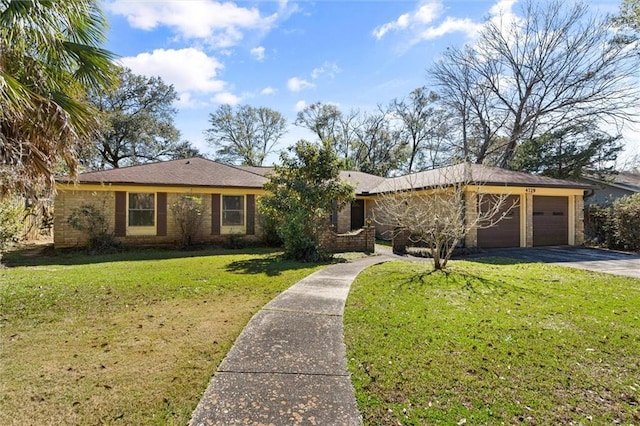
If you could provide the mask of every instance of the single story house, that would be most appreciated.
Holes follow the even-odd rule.
[[[581,180],[586,183],[592,185],[592,189],[586,192],[585,197],[585,204],[599,204],[603,205],[611,203],[617,199],[622,197],[640,193],[640,172],[622,171],[623,172],[614,173],[604,178],[592,176],[583,176]]]
[[[231,237],[250,242],[259,242],[264,236],[263,224],[256,208],[256,199],[265,193],[263,187],[271,168],[228,165],[201,158],[190,158],[80,174],[76,182],[64,178],[57,181],[57,194],[55,200],[54,242],[56,247],[70,247],[85,244],[87,236],[71,227],[67,220],[72,211],[84,204],[93,204],[104,212],[116,237],[125,245],[173,243],[180,238],[170,206],[183,194],[201,197],[204,208],[203,225],[198,240],[205,242],[221,242]],[[511,210],[506,218],[493,227],[485,229],[474,229],[466,236],[465,245],[469,247],[525,247],[543,245],[580,245],[584,242],[583,221],[583,194],[589,185],[479,165],[459,165],[391,178],[384,178],[357,171],[343,171],[340,176],[356,187],[356,200],[340,212],[334,212],[331,218],[337,232],[342,233],[361,228],[375,215],[376,201],[383,194],[395,191],[418,190],[427,191],[437,186],[446,184],[458,167],[467,167],[466,180],[485,193],[506,195],[518,205]],[[477,206],[476,193],[469,189],[466,204]],[[384,237],[385,228],[374,223],[378,234]],[[466,209],[473,214],[474,209]]]

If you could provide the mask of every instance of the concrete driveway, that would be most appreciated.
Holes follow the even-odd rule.
[[[552,247],[520,248],[498,249],[487,249],[483,254],[470,256],[471,258],[484,257],[503,257],[532,262],[539,262],[619,275],[640,278],[640,254],[633,254],[622,252],[582,247],[560,246]]]

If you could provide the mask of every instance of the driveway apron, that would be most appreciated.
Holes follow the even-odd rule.
[[[298,424],[335,425],[361,425],[362,421],[356,402],[347,366],[342,323],[344,308],[351,284],[357,275],[368,266],[390,260],[388,256],[374,256],[348,263],[333,265],[314,273],[300,281],[271,301],[250,320],[217,370],[192,416],[190,425],[294,425]]]
[[[640,254],[585,247],[561,246],[546,247],[501,249],[488,249],[484,254],[469,256],[468,258],[491,256],[505,257],[523,261],[540,262],[550,264],[618,275],[640,278]]]

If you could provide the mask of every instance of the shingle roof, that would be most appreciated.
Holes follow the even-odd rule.
[[[514,171],[477,164],[460,164],[416,173],[404,176],[385,179],[370,192],[375,193],[391,192],[397,190],[424,189],[464,182],[487,185],[508,186],[553,187],[588,189],[590,185]]]
[[[584,178],[592,182],[613,186],[631,192],[640,193],[640,173],[629,171],[624,171],[607,175],[605,181],[594,176],[585,176]]]
[[[340,176],[342,179],[347,181],[352,184],[356,188],[355,192],[359,195],[365,195],[369,193],[377,186],[383,182],[386,178],[381,177],[358,171],[341,171]]]
[[[269,167],[234,166],[196,157],[196,158],[167,161],[101,171],[82,173],[78,176],[78,183],[103,183],[141,185],[227,187],[248,188],[262,188],[267,179],[267,175],[274,169]],[[374,194],[399,190],[431,188],[437,186],[466,181],[488,185],[511,186],[554,187],[588,189],[590,185],[475,164],[460,164],[422,172],[399,177],[385,178],[358,171],[340,171],[340,177],[355,185],[357,195]],[[67,178],[59,178],[59,182],[72,182]]]
[[[101,171],[82,173],[78,176],[78,183],[101,183],[147,185],[158,185],[225,187],[262,188],[266,178],[259,174],[236,167],[197,157],[195,158],[167,161]],[[60,182],[71,182],[67,179],[59,179]]]

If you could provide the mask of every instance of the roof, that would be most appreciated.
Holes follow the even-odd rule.
[[[634,193],[640,193],[640,172],[622,171],[611,175],[605,180],[590,176],[585,176],[584,179],[603,185],[607,185]]]
[[[256,172],[202,158],[195,157],[188,159],[183,159],[112,169],[108,170],[82,173],[78,175],[77,183],[103,183],[141,185],[220,187],[261,188],[266,181],[264,176]],[[68,178],[58,180],[62,182],[72,182]]]
[[[180,186],[252,188],[262,188],[273,168],[269,167],[237,166],[229,165],[206,159],[196,157],[188,159],[182,159],[92,172],[80,173],[77,183],[103,183],[137,185]],[[588,189],[591,185],[546,177],[481,165],[467,163],[421,172],[399,177],[385,178],[358,171],[340,171],[340,177],[355,186],[357,195],[364,195],[412,189],[424,189],[466,182],[488,185],[511,186],[550,187]],[[68,178],[59,178],[59,182],[73,182]]]
[[[477,164],[463,163],[459,164],[397,177],[387,178],[370,192],[379,193],[413,189],[425,189],[467,182],[475,184],[502,186],[550,187],[565,188],[590,189],[591,185],[509,170]]]
[[[385,178],[370,174],[358,171],[340,171],[340,177],[345,180],[354,185],[356,194],[361,195],[366,195],[372,192],[374,188],[384,182]]]

